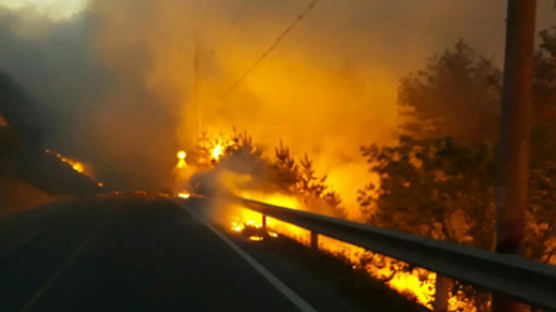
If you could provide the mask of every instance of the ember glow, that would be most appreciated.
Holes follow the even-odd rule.
[[[181,160],[185,160],[185,159],[187,155],[187,153],[185,151],[181,150],[177,152],[177,158]]]
[[[389,226],[372,219],[374,212],[390,211],[377,201],[362,207],[358,191],[370,184],[377,194],[382,178],[361,154],[360,147],[367,144],[382,146],[395,145],[408,116],[400,110],[404,78],[420,77],[429,57],[438,58],[461,37],[499,68],[503,61],[505,6],[503,1],[424,1],[417,6],[413,1],[331,1],[161,0],[155,1],[117,0],[0,0],[1,30],[0,67],[21,84],[30,99],[39,99],[44,118],[46,144],[64,143],[59,148],[70,155],[86,155],[107,184],[115,180],[122,189],[150,189],[181,199],[198,196],[215,197],[218,202],[232,195],[289,208],[326,214],[322,207],[336,200],[337,214],[351,221]],[[387,257],[320,235],[319,250],[338,256],[356,270],[361,270],[429,308],[434,296],[435,274]],[[235,205],[219,202],[217,216],[224,227],[250,241],[265,243],[282,235],[310,246],[310,231]],[[429,100],[434,94],[447,95],[446,110],[458,107],[454,93],[440,90],[414,97],[437,111],[445,101]],[[556,15],[549,0],[539,6],[539,30],[552,28]],[[46,150],[77,172],[95,177],[89,164]],[[235,127],[240,127],[260,145],[260,150],[239,150]],[[460,293],[450,299],[450,310],[473,311]],[[283,163],[269,161],[280,141],[287,145],[288,156]],[[9,114],[0,117],[0,128],[15,126]],[[428,211],[428,205],[421,205],[410,195],[389,198],[402,198]],[[429,79],[441,81],[456,90],[459,79]],[[481,110],[469,109],[476,121]],[[400,183],[409,192],[415,183]],[[556,252],[545,260],[556,264]],[[310,14],[299,14],[310,3]],[[486,82],[496,86],[496,74]],[[323,200],[329,189],[336,195]],[[469,232],[461,225],[452,231]],[[547,231],[551,225],[546,223],[538,230]],[[306,165],[300,162],[305,152]]]
[[[211,159],[215,161],[218,161],[224,152],[223,150],[223,146],[220,144],[218,144],[214,146],[211,151]]]
[[[310,231],[282,221],[268,217],[266,223],[267,227],[267,230],[277,235],[278,233],[296,240],[301,243],[307,246],[310,244]],[[240,196],[244,198],[258,201],[273,205],[299,210],[305,210],[299,201],[294,197],[278,193],[266,194],[258,192],[242,192]],[[242,209],[248,211],[243,214],[250,216],[251,220],[262,220],[262,215],[247,209]]]
[[[428,308],[432,308],[435,292],[436,273],[420,268],[415,268],[404,262],[378,254],[350,244],[321,235],[319,235],[318,247],[320,251],[336,256],[350,265],[353,269],[367,272],[372,278],[383,281],[386,285],[412,300]],[[253,242],[262,242],[266,239],[276,238],[282,236],[292,239],[305,246],[311,246],[311,234],[309,230],[266,216],[266,228],[263,224],[263,216],[259,213],[238,205],[219,201],[216,209],[222,213],[216,218],[228,228],[231,233],[242,236],[247,240]],[[307,206],[294,195],[277,192],[269,192],[249,190],[242,187],[252,181],[252,177],[248,174],[240,174],[228,171],[219,171],[217,183],[236,196],[286,208],[311,211],[311,207]],[[202,137],[202,150],[207,153],[198,155],[196,165],[190,167],[199,168],[216,168],[228,152],[234,150],[238,140],[232,139],[234,135],[214,134],[211,138],[205,133]],[[473,300],[467,298],[461,291],[449,299],[449,310],[471,312],[476,311]]]
[[[211,128],[211,129],[203,131],[197,140],[197,146],[201,154],[196,155],[196,164],[203,166],[211,166],[219,162],[226,152],[228,148],[234,145],[234,143],[231,135],[216,130]]]
[[[92,172],[90,168],[86,168],[86,166],[81,162],[66,157],[58,153],[56,153],[48,149],[44,151],[48,154],[55,155],[58,159],[72,167],[72,169],[80,173],[89,176],[93,175],[92,174]]]
[[[408,296],[424,306],[431,308],[434,299],[436,274],[420,268],[408,270],[409,264],[381,255],[376,254],[359,247],[321,235],[319,235],[319,250],[340,257],[357,269],[365,270],[374,278],[386,281],[386,284],[400,293]],[[267,218],[267,233],[279,234],[292,239],[306,246],[310,246],[310,231],[272,218]],[[245,198],[292,209],[302,209],[302,205],[293,197],[280,194],[266,194],[250,192],[244,192],[240,195]],[[262,227],[262,214],[243,208],[237,208],[241,211],[231,225],[231,230],[239,234],[245,229],[245,225],[258,228]],[[452,300],[453,304],[460,301]]]
[[[93,169],[88,165],[80,161],[75,160],[62,155],[53,151],[47,148],[45,151],[46,154],[53,155],[58,159],[68,165],[74,170],[79,173],[88,177],[97,184],[99,188],[104,188],[104,183],[100,181],[96,180],[96,178]]]
[[[376,254],[362,248],[331,238],[319,234],[319,249],[343,259],[352,265],[352,268],[367,271],[374,279],[383,280],[390,287],[402,294],[414,299],[425,307],[432,308],[431,304],[434,300],[435,288],[434,286],[435,282],[436,274],[420,268],[408,270],[409,266],[408,264],[398,260],[378,254]]]
[[[432,308],[435,290],[435,273],[419,268],[410,269],[408,264],[385,256],[373,253],[362,248],[320,235],[318,249],[342,259],[355,269],[363,270],[376,279],[383,280],[388,286],[428,308]],[[310,245],[311,234],[309,230],[270,217],[266,217],[266,228],[263,227],[263,216],[259,213],[234,204],[220,203],[227,206],[227,211],[233,211],[225,214],[228,218],[226,222],[231,232],[243,236],[249,241],[260,242],[266,238],[273,238],[284,236],[294,240],[306,246]],[[294,196],[275,192],[271,193],[241,189],[240,185],[252,179],[247,175],[241,175],[228,172],[220,173],[219,183],[236,196],[286,208],[310,211],[307,207]],[[229,142],[227,146],[232,146],[232,140],[224,140],[225,136],[218,136],[211,139],[205,139],[204,148],[212,157],[217,150],[219,158],[210,157],[209,165],[214,166],[218,163],[224,154],[220,148],[219,142]],[[462,301],[455,297],[450,300],[451,307],[457,305],[462,306]],[[463,311],[473,311],[470,306]],[[206,143],[213,142],[212,146]]]
[[[185,192],[180,192],[179,194],[178,192],[178,197],[183,199],[187,199],[190,198],[191,195],[189,193]]]
[[[282,221],[267,217],[266,224],[265,235],[275,238],[280,234],[292,238],[308,246],[310,241],[310,232],[304,229]],[[242,207],[236,206],[236,215],[231,222],[231,231],[241,233],[247,228],[251,227],[258,229],[262,229],[262,214]],[[268,194],[257,192],[242,192],[240,197],[259,201],[278,206],[294,209],[299,209],[301,206],[298,200],[291,196],[276,193]]]
[[[176,155],[178,159],[178,162],[176,166],[178,168],[184,168],[188,165],[187,164],[186,160],[187,154],[185,151],[181,150],[179,151],[178,151]]]
[[[428,308],[432,309],[435,293],[436,273],[420,268],[413,268],[407,263],[382,255],[374,253],[365,249],[323,235],[319,235],[318,249],[340,258],[350,264],[353,269],[363,270],[376,279],[383,281],[390,287],[405,296]],[[291,224],[267,217],[267,225],[266,234],[271,237],[278,237],[278,234],[294,240],[306,246],[310,246],[310,231]],[[262,215],[247,209],[238,207],[241,212],[231,224],[231,230],[236,233],[242,233],[249,225],[258,229],[262,227]],[[297,209],[301,207],[298,202],[290,197],[278,194],[266,195],[247,193],[242,194],[247,198],[274,205]],[[457,311],[476,312],[474,302],[468,298],[461,292],[449,298],[449,311]],[[251,241],[253,236],[249,236]]]

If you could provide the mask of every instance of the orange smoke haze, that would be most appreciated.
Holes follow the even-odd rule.
[[[272,53],[266,58],[234,89],[230,89],[260,55],[306,6],[305,2],[264,3],[235,0],[197,1],[142,1],[140,6],[134,1],[117,1],[97,0],[90,7],[99,17],[99,30],[96,36],[97,47],[107,65],[130,80],[140,79],[162,108],[176,114],[177,128],[167,136],[175,135],[180,146],[191,146],[201,130],[229,133],[234,126],[251,134],[255,142],[263,145],[270,154],[281,138],[297,157],[307,152],[319,173],[328,174],[330,187],[342,194],[350,219],[359,219],[355,192],[371,180],[358,146],[369,143],[389,143],[395,139],[398,116],[395,104],[399,77],[424,65],[427,58],[449,46],[465,33],[473,33],[475,28],[471,23],[481,18],[480,25],[488,25],[498,44],[493,46],[491,41],[469,38],[472,42],[479,41],[478,45],[491,48],[490,55],[502,56],[504,6],[483,4],[455,5],[437,1],[429,1],[417,7],[409,4],[394,5],[382,0],[361,4],[332,1],[321,1]],[[455,18],[455,22],[444,24],[441,37],[419,35],[420,42],[413,42],[405,23],[411,22],[425,28],[446,22],[447,17]],[[428,7],[443,14],[432,20],[423,13]],[[491,8],[492,16],[475,15],[486,7]],[[394,21],[387,21],[378,14],[390,16]]]
[[[314,160],[316,169],[322,174],[327,172],[332,188],[343,194],[347,203],[355,207],[355,191],[369,181],[366,167],[358,151],[359,146],[367,142],[389,142],[395,137],[394,130],[397,124],[397,112],[394,106],[398,76],[387,66],[368,60],[362,63],[351,61],[340,52],[344,47],[331,45],[324,33],[312,33],[314,26],[301,23],[288,39],[231,93],[227,92],[236,78],[240,77],[258,55],[305,4],[288,4],[276,13],[262,12],[268,19],[263,27],[245,27],[246,20],[232,21],[228,10],[221,10],[226,4],[235,10],[240,8],[241,1],[216,1],[208,9],[202,0],[197,8],[193,2],[159,1],[131,7],[127,1],[112,2],[96,1],[91,7],[100,17],[100,30],[96,37],[97,46],[106,64],[129,79],[140,79],[155,96],[156,101],[166,109],[177,114],[178,128],[168,136],[176,135],[180,146],[191,147],[201,130],[229,133],[234,126],[247,132],[271,154],[281,138],[298,156],[305,152]],[[194,62],[196,48],[198,52],[199,72],[197,97],[194,92]],[[262,17],[251,16],[249,23],[259,24]],[[307,18],[324,13],[317,7]],[[147,57],[149,64],[137,63],[139,57]],[[294,45],[300,41],[312,40],[313,44]]]
[[[229,94],[230,88],[307,5],[310,1],[182,0],[89,0],[86,9],[68,19],[43,21],[21,11],[11,11],[0,8],[0,36],[3,40],[0,66],[22,84],[53,118],[47,122],[54,130],[46,136],[47,146],[94,164],[100,179],[112,184],[144,189],[170,189],[175,159],[171,156],[178,149],[190,147],[201,129],[229,133],[233,126],[246,131],[270,153],[281,138],[297,156],[308,152],[320,174],[329,174],[329,183],[342,194],[349,207],[354,205],[356,189],[370,181],[358,149],[361,144],[391,142],[396,137],[397,111],[395,104],[399,78],[423,67],[428,57],[441,52],[461,38],[500,65],[503,54],[505,1],[464,1],[422,0],[417,7],[413,1],[321,1],[247,77]],[[539,3],[539,29],[547,29],[556,16],[549,1]],[[21,37],[16,29],[21,26],[34,35]]]

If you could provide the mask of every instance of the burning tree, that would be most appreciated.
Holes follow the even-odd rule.
[[[256,190],[268,193],[276,192],[295,197],[301,201],[307,209],[317,213],[338,217],[344,217],[344,212],[340,195],[328,188],[326,175],[318,176],[308,155],[296,160],[291,154],[289,148],[284,145],[282,141],[275,149],[273,157],[264,156],[264,151],[254,143],[252,137],[246,132],[238,132],[234,129],[232,136],[219,135],[211,139],[206,133],[202,135],[193,154],[192,158],[201,163],[201,166],[220,170],[225,169],[240,174],[248,174],[250,178],[249,182],[244,182],[241,187],[247,190]],[[214,157],[215,151],[221,151],[218,158]]]
[[[339,194],[330,190],[326,183],[327,179],[327,175],[317,176],[312,162],[306,153],[298,162],[291,156],[289,148],[285,147],[281,140],[280,145],[275,148],[275,159],[271,165],[274,182],[284,191],[295,195],[299,197],[315,212],[342,218],[345,217],[345,212],[341,205],[342,201]]]

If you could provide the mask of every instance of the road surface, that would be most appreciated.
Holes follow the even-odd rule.
[[[241,255],[245,248],[235,249],[237,238],[226,239],[226,234],[216,234],[201,220],[189,213],[189,209],[195,211],[200,205],[193,200],[180,206],[170,199],[141,196],[109,196],[75,200],[51,205],[0,220],[0,311],[267,311],[324,311],[361,310],[360,305],[335,293],[331,286],[283,259],[266,255],[260,250],[253,250],[257,255],[250,260]],[[271,279],[258,267],[275,269],[278,274],[270,273]],[[407,307],[402,305],[391,309],[405,311]]]

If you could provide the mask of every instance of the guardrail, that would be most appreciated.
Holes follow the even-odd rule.
[[[520,258],[516,256],[500,254],[456,244],[413,235],[302,211],[267,204],[252,200],[237,197],[232,200],[244,207],[262,214],[264,219],[267,216],[293,224],[311,231],[312,246],[316,246],[318,234],[322,234],[427,269],[489,290],[507,295],[536,307],[552,310],[556,310],[556,267]]]

